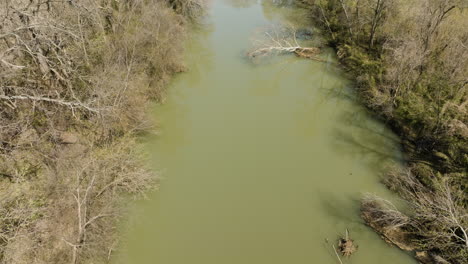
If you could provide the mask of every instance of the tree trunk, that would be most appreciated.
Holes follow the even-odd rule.
[[[374,45],[375,36],[376,32],[377,29],[383,13],[384,9],[385,0],[377,0],[377,2],[376,6],[374,10],[374,17],[373,15],[371,30],[369,40],[369,48],[372,49]]]

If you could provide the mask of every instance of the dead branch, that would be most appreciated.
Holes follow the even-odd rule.
[[[91,198],[91,193],[95,187],[97,175],[93,174],[87,185],[84,190],[82,186],[86,178],[82,175],[90,164],[87,164],[80,174],[77,175],[77,182],[78,186],[75,191],[72,195],[74,199],[76,204],[77,224],[77,232],[74,243],[70,242],[65,239],[63,239],[72,249],[72,259],[71,263],[76,264],[78,260],[80,252],[78,251],[85,245],[87,238],[87,232],[90,225],[97,220],[105,217],[109,217],[113,215],[108,213],[98,213],[94,216],[90,216],[90,211],[89,206],[93,201]]]
[[[340,257],[336,248],[335,249],[335,245],[332,245],[333,250],[337,258],[340,263],[340,264],[344,264],[343,263]]]
[[[340,238],[338,242],[338,248],[342,255],[346,257],[350,257],[351,255],[357,251],[357,247],[354,242],[354,240],[349,237],[349,233],[347,228],[345,234],[345,237]]]
[[[254,41],[254,46],[257,46],[251,50],[253,51],[248,52],[247,56],[252,59],[274,55],[287,54],[294,54],[299,57],[311,59],[319,61],[325,61],[317,57],[318,54],[320,54],[320,49],[315,47],[303,47],[300,45],[296,36],[296,30],[290,27],[285,27],[283,28],[275,28],[271,30],[264,33],[262,38],[260,38]]]
[[[468,250],[468,213],[464,203],[467,194],[457,185],[452,183],[450,178],[441,176],[441,178],[434,177],[431,188],[423,184],[412,174],[412,168],[407,169],[394,169],[385,179],[385,184],[391,189],[399,193],[406,201],[411,212],[410,217],[400,212],[391,202],[375,196],[367,196],[363,199],[361,209],[362,215],[366,222],[393,243],[406,250],[413,250],[416,246],[410,241],[416,237],[422,242],[423,250],[435,250],[443,252],[445,257],[450,256],[454,258],[463,258],[463,254]]]
[[[44,97],[30,96],[26,95],[10,96],[0,95],[0,99],[3,100],[7,100],[11,102],[17,100],[26,100],[39,101],[52,103],[71,108],[73,110],[76,108],[81,108],[91,112],[97,113],[100,111],[98,110],[90,107],[80,102],[72,102]]]
[[[410,224],[410,218],[399,211],[394,204],[387,200],[371,194],[366,194],[363,199],[361,207],[363,212],[367,214],[371,217],[373,222],[382,227],[386,229],[396,229],[406,225]]]

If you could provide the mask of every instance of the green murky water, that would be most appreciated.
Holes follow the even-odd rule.
[[[266,2],[230,0],[212,2],[207,25],[193,34],[187,48],[188,72],[180,75],[172,84],[165,104],[156,108],[154,113],[161,127],[161,134],[151,142],[150,148],[156,169],[162,173],[161,189],[136,208],[137,220],[123,242],[124,247],[117,263],[195,264],[289,264],[338,263],[331,245],[326,243],[326,239],[333,241],[348,228],[359,247],[358,253],[344,263],[375,264],[413,263],[412,259],[402,252],[385,244],[379,237],[363,224],[359,216],[359,197],[366,192],[390,195],[379,182],[378,176],[386,163],[400,159],[399,140],[380,123],[372,118],[355,100],[352,88],[333,63],[323,63],[290,56],[281,56],[265,63],[255,65],[249,62],[244,55],[255,35],[270,24],[287,23],[299,26],[308,21],[299,10],[277,7]],[[322,57],[331,59],[331,53]]]

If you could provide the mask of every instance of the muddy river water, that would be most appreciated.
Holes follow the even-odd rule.
[[[123,249],[116,263],[195,264],[310,264],[339,263],[332,246],[347,227],[360,249],[349,259],[343,259],[343,263],[370,264],[414,263],[411,257],[381,240],[359,217],[359,200],[364,193],[374,193],[388,197],[392,196],[378,181],[386,163],[399,162],[401,156],[399,139],[380,122],[371,117],[355,98],[352,85],[338,68],[331,51],[320,55],[327,63],[285,55],[276,57],[262,63],[252,63],[245,56],[257,34],[274,25],[287,24],[299,28],[311,28],[304,12],[296,8],[282,7],[266,1],[215,0],[211,3],[206,23],[192,33],[186,47],[187,72],[179,75],[170,85],[166,102],[153,110],[161,133],[148,143],[153,168],[161,174],[160,189],[136,206],[134,221],[122,244]]]

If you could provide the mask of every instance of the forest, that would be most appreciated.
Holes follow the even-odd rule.
[[[181,41],[185,38],[186,27],[202,8],[195,1],[134,0],[130,1],[94,0],[73,1],[4,0],[0,5],[0,263],[74,263],[105,262],[111,257],[117,241],[115,228],[125,209],[123,196],[137,197],[157,185],[156,176],[146,168],[144,154],[139,151],[137,136],[143,133],[152,133],[152,125],[146,113],[149,102],[162,100],[166,84],[172,75],[184,70]]]
[[[142,148],[142,137],[157,134],[157,127],[148,110],[153,103],[165,103],[167,86],[176,74],[188,71],[184,61],[185,47],[192,28],[206,12],[207,3],[193,0],[2,0],[0,8],[0,263],[110,263],[120,245],[118,226],[128,220],[129,203],[142,198],[159,186],[158,173],[148,167],[148,154]],[[405,200],[406,208],[399,208],[389,201],[374,195],[366,195],[361,201],[360,213],[364,221],[388,241],[404,250],[416,252],[416,258],[423,263],[443,263],[466,264],[468,259],[468,90],[468,1],[462,0],[293,0],[296,5],[307,10],[309,19],[319,27],[329,46],[336,52],[341,67],[359,95],[359,101],[402,139],[405,167],[388,167],[381,180],[391,190]],[[290,47],[272,38],[280,48],[300,57],[315,59],[314,63],[325,63],[324,59],[315,57],[322,51],[317,48]],[[272,52],[273,48],[247,53],[251,58]],[[240,6],[248,7],[252,3],[239,1]],[[297,41],[295,30],[292,36],[296,45]]]
[[[410,249],[438,254],[452,263],[466,263],[468,256],[468,174],[468,116],[467,112],[468,100],[467,86],[468,82],[468,2],[456,0],[435,0],[413,1],[383,0],[301,0],[297,3],[311,10],[312,17],[318,21],[328,36],[329,44],[337,50],[337,54],[348,75],[353,79],[363,103],[396,131],[402,137],[407,169],[390,168],[382,181],[407,201],[413,213],[408,216],[400,212],[390,203],[377,197],[365,197],[362,206],[363,216],[375,228],[385,235],[386,230],[397,228],[407,235],[403,240],[410,245]]]

